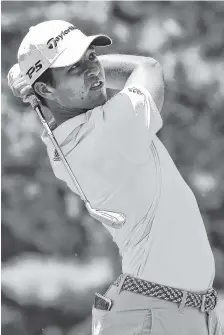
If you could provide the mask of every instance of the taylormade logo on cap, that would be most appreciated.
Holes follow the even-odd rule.
[[[77,26],[69,26],[67,30],[61,31],[61,33],[57,36],[53,38],[50,38],[47,42],[48,48],[50,49],[54,49],[52,48],[57,47],[57,42],[60,42],[58,41],[63,40],[64,36],[68,34],[69,32],[79,28],[75,27]]]

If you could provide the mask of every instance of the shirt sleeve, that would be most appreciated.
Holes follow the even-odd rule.
[[[107,135],[111,137],[114,144],[121,153],[133,162],[140,163],[144,163],[149,157],[149,148],[150,144],[157,132],[161,129],[163,122],[160,114],[150,94],[147,89],[138,85],[126,87],[103,106],[103,115],[104,125]]]

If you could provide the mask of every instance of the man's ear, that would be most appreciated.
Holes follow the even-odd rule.
[[[41,96],[46,99],[53,100],[54,100],[54,89],[50,86],[45,83],[41,82],[36,82],[34,85],[34,89],[36,93],[37,93]]]

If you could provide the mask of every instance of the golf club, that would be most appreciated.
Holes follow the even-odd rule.
[[[75,186],[78,191],[81,198],[84,202],[87,210],[92,217],[98,221],[113,228],[118,229],[122,228],[124,225],[126,220],[124,215],[120,213],[115,212],[106,210],[101,210],[92,208],[90,203],[87,199],[73,172],[60,147],[43,114],[40,103],[38,99],[33,92],[32,94],[27,95],[26,100],[29,102],[33,109],[38,115],[40,119],[42,124],[46,131],[51,141],[59,155],[59,156],[67,170]]]

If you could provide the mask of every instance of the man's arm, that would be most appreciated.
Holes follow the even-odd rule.
[[[136,85],[138,84],[146,88],[150,93],[159,111],[161,111],[163,105],[164,97],[164,85],[163,72],[161,67],[159,63],[154,59],[149,57],[130,55],[112,54],[107,55],[102,55],[97,57],[103,66],[105,71],[107,88],[111,95],[114,94],[110,92],[116,93],[121,90],[127,85]]]

